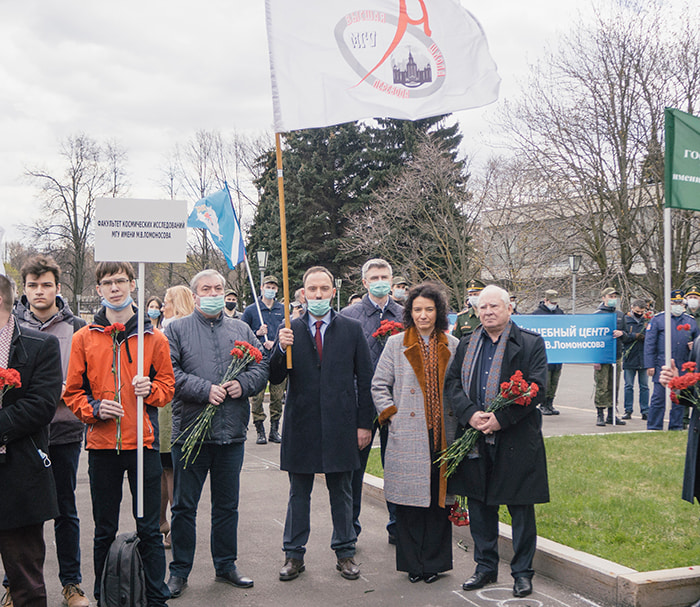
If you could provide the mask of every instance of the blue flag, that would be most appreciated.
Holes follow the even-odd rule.
[[[235,213],[227,185],[223,189],[197,201],[188,219],[187,226],[194,228],[202,228],[208,230],[213,242],[225,255],[229,267],[233,269],[244,260],[245,252],[245,247],[239,223]]]

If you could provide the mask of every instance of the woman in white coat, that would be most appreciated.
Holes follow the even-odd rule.
[[[443,408],[443,385],[445,375],[459,343],[457,339],[445,333],[448,327],[446,298],[440,286],[432,283],[425,283],[411,288],[404,306],[404,333],[390,337],[378,362],[372,384],[372,393],[380,423],[389,425],[384,467],[384,488],[386,500],[397,504],[397,570],[407,572],[410,581],[431,583],[437,580],[440,573],[452,569],[451,524],[448,519],[449,510],[445,507],[446,487],[444,468],[434,463],[440,452],[454,439],[456,420],[447,403]]]

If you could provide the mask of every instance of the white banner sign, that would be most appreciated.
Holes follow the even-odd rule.
[[[187,241],[187,202],[178,200],[159,200],[100,198],[95,200],[95,261],[159,262],[181,263],[186,261]]]

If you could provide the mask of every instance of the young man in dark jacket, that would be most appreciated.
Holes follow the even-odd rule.
[[[559,415],[561,412],[553,407],[553,402],[555,397],[562,371],[563,366],[560,362],[559,364],[547,364],[547,389],[544,402],[540,405],[540,409],[543,415]],[[558,305],[558,291],[551,289],[547,289],[544,294],[544,299],[532,313],[534,315],[563,315],[564,313]]]
[[[639,402],[641,416],[643,420],[647,419],[649,403],[649,390],[647,373],[644,364],[644,341],[648,319],[645,318],[646,306],[644,300],[637,299],[632,302],[631,309],[624,317],[624,334],[621,338],[622,342],[622,356],[625,386],[624,391],[624,404],[625,412],[622,419],[631,419],[633,410],[635,377],[637,378],[639,389]]]
[[[0,274],[0,368],[8,370],[13,369],[19,373],[21,385],[5,389],[0,397],[0,485],[3,489],[0,501],[0,552],[9,582],[9,590],[15,604],[19,606],[46,606],[46,591],[43,573],[45,546],[43,535],[43,523],[59,515],[55,486],[48,450],[48,428],[61,395],[62,383],[60,350],[58,340],[53,336],[20,327],[11,312],[13,303],[13,289],[8,279]]]
[[[60,514],[54,521],[54,528],[60,580],[63,588],[64,601],[67,607],[88,607],[89,601],[81,587],[80,525],[75,496],[79,458],[85,425],[71,412],[62,399],[58,402],[56,413],[50,425],[49,451],[56,488]],[[28,259],[21,269],[24,293],[16,305],[14,312],[21,326],[33,329],[56,336],[60,342],[62,375],[65,382],[73,333],[87,324],[84,320],[73,315],[68,305],[61,297],[60,268],[54,259],[49,256],[39,255]]]

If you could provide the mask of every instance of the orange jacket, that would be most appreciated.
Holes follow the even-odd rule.
[[[115,381],[112,369],[114,356],[112,337],[104,333],[104,326],[93,324],[81,329],[74,334],[72,344],[64,397],[66,403],[78,418],[88,425],[87,434],[87,449],[117,449],[117,425],[115,419],[103,420],[95,416],[97,408],[102,399],[115,400]],[[137,447],[137,401],[131,381],[137,372],[137,318],[135,314],[126,324],[127,341],[122,340],[116,351],[119,373],[120,401],[124,409],[124,415],[121,419],[121,449],[134,451]],[[144,373],[152,379],[151,395],[144,398],[144,404],[160,408],[173,400],[175,382],[167,338],[158,330],[152,329],[147,321],[147,329],[144,334]],[[148,407],[144,406],[144,447],[153,448],[156,436],[149,414]]]

